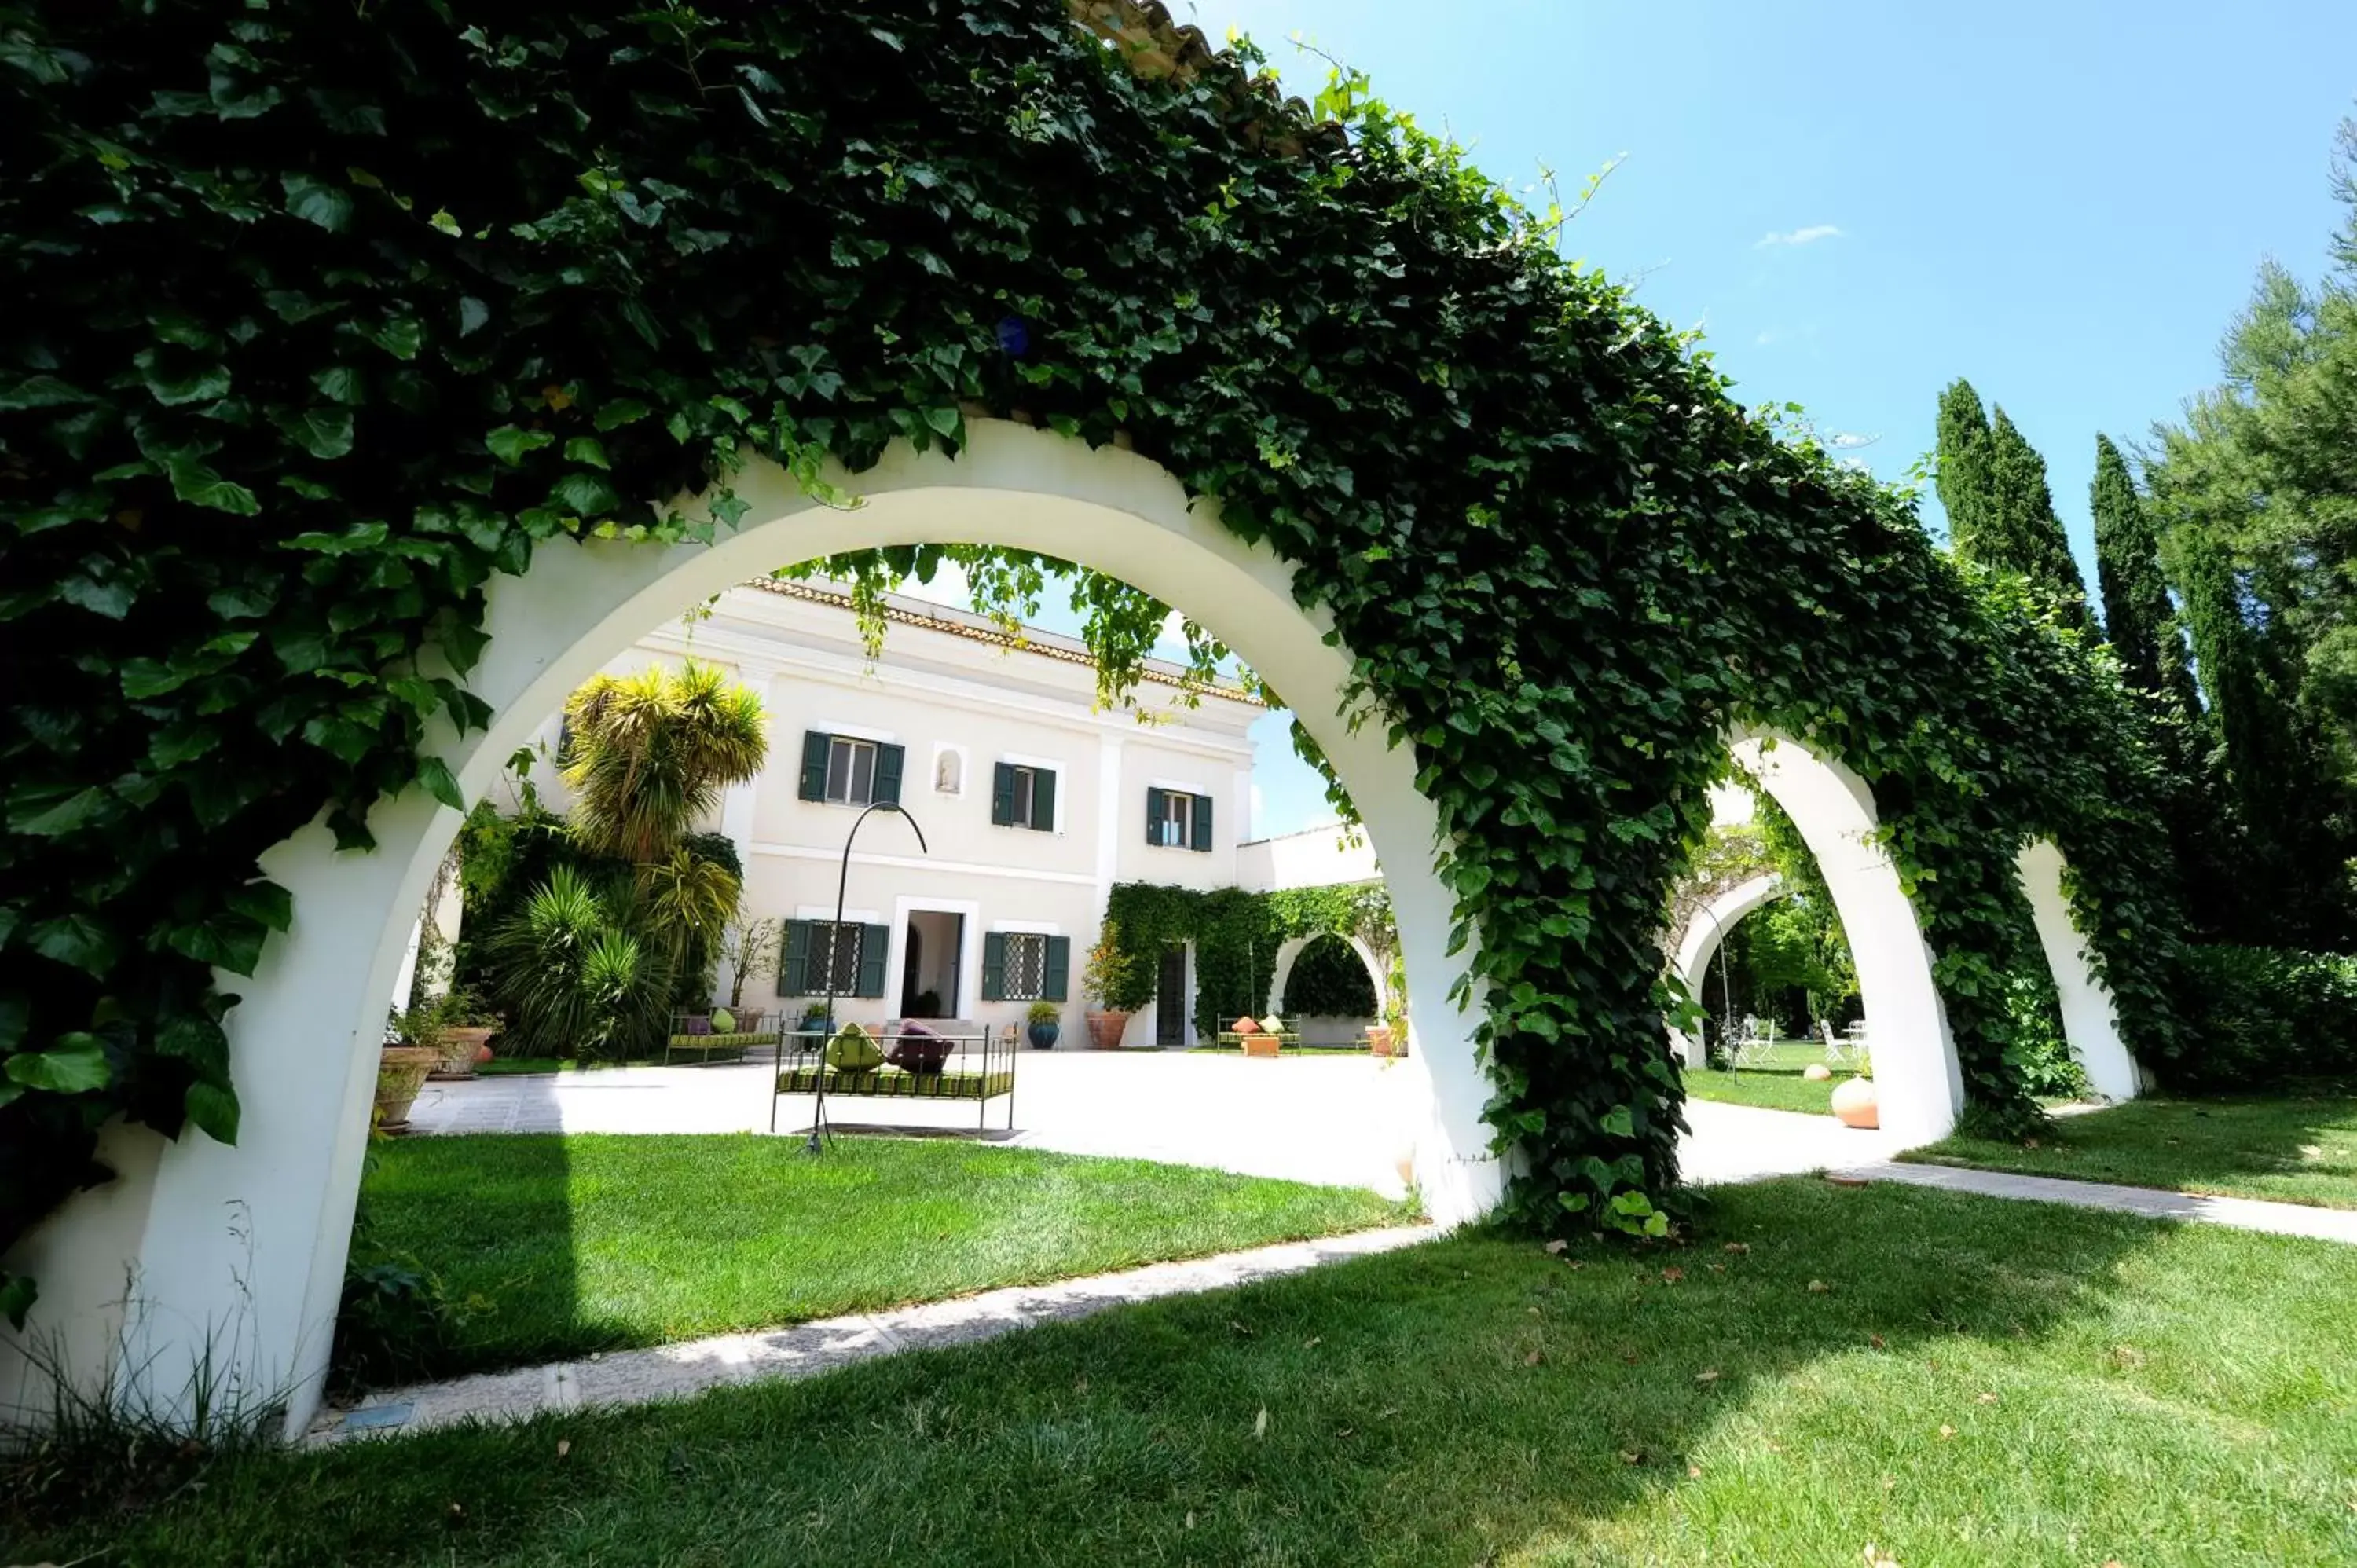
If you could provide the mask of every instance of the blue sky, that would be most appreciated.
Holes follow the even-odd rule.
[[[1173,12],[1219,39],[1241,27],[1306,97],[1327,70],[1286,41],[1297,33],[1372,76],[1378,95],[1466,144],[1491,176],[1520,188],[1552,165],[1567,192],[1616,156],[1626,158],[1570,231],[1566,248],[1618,276],[1642,275],[1639,301],[1676,325],[1696,325],[1743,402],[1800,402],[1822,432],[1867,439],[1853,455],[1894,481],[1932,446],[1936,393],[1958,374],[2007,410],[2047,459],[2057,505],[2092,583],[2087,492],[2096,432],[2136,440],[2214,377],[2216,340],[2266,254],[2314,278],[2341,215],[2327,185],[2333,129],[2357,108],[2357,3],[1991,0],[1965,8],[1910,4],[1591,4],[1579,0],[1172,0]],[[1257,831],[1284,832],[1325,819],[1321,789],[1266,723]]]

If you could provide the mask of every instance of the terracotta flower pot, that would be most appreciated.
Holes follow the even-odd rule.
[[[1394,1031],[1389,1026],[1376,1025],[1369,1026],[1367,1033],[1371,1054],[1377,1057],[1391,1057],[1394,1053]]]
[[[488,1040],[493,1030],[489,1026],[453,1026],[443,1029],[438,1039],[438,1060],[429,1077],[439,1079],[470,1079],[475,1076],[475,1064],[489,1058]]]
[[[1132,1014],[1126,1012],[1107,1010],[1088,1015],[1086,1020],[1092,1047],[1098,1049],[1114,1049],[1119,1047]]]
[[[1831,1109],[1834,1115],[1846,1126],[1862,1129],[1878,1129],[1878,1109],[1874,1079],[1854,1076],[1835,1088],[1831,1095]]]
[[[1243,1055],[1248,1058],[1275,1058],[1280,1055],[1281,1042],[1277,1036],[1264,1033],[1254,1033],[1242,1036],[1242,1047]]]
[[[389,1047],[382,1049],[374,1099],[378,1126],[390,1130],[405,1124],[414,1100],[427,1076],[443,1058],[440,1050],[430,1047]]]

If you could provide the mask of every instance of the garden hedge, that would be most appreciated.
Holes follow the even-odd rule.
[[[2357,957],[2238,946],[2190,944],[2183,951],[2182,978],[2184,1051],[2160,1064],[2160,1077],[2170,1089],[2206,1091],[2253,1092],[2318,1080],[2357,1082]]]
[[[2028,1115],[1995,994],[2015,849],[2028,833],[2055,837],[2132,1043],[2149,1055],[2174,1049],[2163,984],[2176,939],[2148,758],[2111,668],[2019,585],[1969,579],[1927,542],[1910,500],[1842,467],[1787,418],[1742,409],[1698,345],[1557,251],[1563,215],[1525,210],[1447,145],[1340,75],[1310,107],[1281,102],[1247,51],[1223,56],[1121,0],[845,0],[832,5],[425,4],[0,1],[0,766],[8,832],[0,865],[0,1246],[92,1180],[95,1130],[112,1116],[234,1138],[239,1112],[216,977],[247,973],[292,911],[257,857],[316,817],[361,849],[377,800],[413,789],[462,806],[427,727],[485,720],[468,690],[488,581],[587,534],[664,543],[738,522],[727,476],[758,454],[814,484],[830,456],[856,475],[895,441],[957,449],[969,408],[1028,419],[1093,445],[1125,441],[1219,504],[1224,525],[1284,556],[1356,661],[1353,708],[1414,755],[1457,910],[1515,1213],[1538,1224],[1661,1229],[1677,1183],[1678,1079],[1663,1047],[1658,927],[1733,724],[1770,725],[1846,762],[1874,786],[1892,854],[1918,897],[1972,1095],[2003,1114]],[[649,506],[683,489],[710,491],[710,517]]]

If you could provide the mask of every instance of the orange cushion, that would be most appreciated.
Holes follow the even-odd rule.
[[[1262,1032],[1260,1023],[1248,1015],[1237,1020],[1233,1026],[1232,1032],[1243,1036],[1248,1036]]]

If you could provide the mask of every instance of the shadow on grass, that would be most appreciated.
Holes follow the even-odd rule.
[[[2309,1091],[2246,1098],[2151,1098],[2057,1120],[2051,1129],[2023,1144],[1954,1136],[1904,1155],[1910,1160],[2357,1209],[2357,1092],[2348,1084],[2325,1084]]]
[[[809,1381],[737,1389],[679,1405],[401,1439],[237,1466],[169,1510],[31,1543],[59,1560],[96,1543],[151,1562],[1181,1563],[1856,1562],[1871,1541],[1902,1563],[2215,1563],[2345,1561],[2357,1543],[2347,1477],[2357,1457],[2356,1387],[2339,1313],[2357,1288],[2357,1250],[1889,1187],[1854,1191],[1795,1179],[1723,1192],[1685,1247],[1583,1244],[1553,1257],[1530,1241],[1475,1234],[1241,1290],[1154,1304],[967,1348],[905,1355]]]

